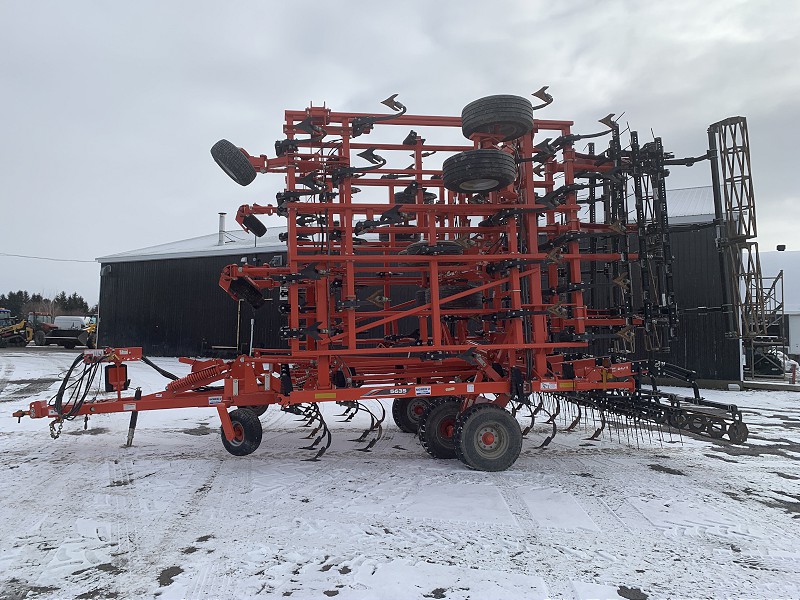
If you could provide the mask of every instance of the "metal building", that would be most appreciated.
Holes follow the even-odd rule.
[[[252,329],[254,347],[280,346],[281,318],[277,310],[277,294],[256,312],[246,302],[235,302],[218,286],[219,274],[224,266],[245,260],[251,263],[284,259],[285,244],[277,239],[282,229],[269,230],[263,238],[256,238],[239,229],[112,255],[96,259],[101,265],[99,344],[110,346],[142,346],[146,354],[176,356],[223,356],[249,350]]]

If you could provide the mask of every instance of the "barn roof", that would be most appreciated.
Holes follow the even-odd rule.
[[[286,243],[278,240],[278,235],[286,231],[286,227],[272,227],[267,229],[266,235],[259,238],[240,229],[224,232],[222,245],[219,244],[219,233],[216,233],[129,251],[102,257],[96,258],[96,262],[105,263],[134,262],[140,261],[234,255],[257,252],[263,253],[286,252]]]

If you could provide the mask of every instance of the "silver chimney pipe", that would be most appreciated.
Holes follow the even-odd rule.
[[[225,220],[226,212],[219,212],[219,224],[218,241],[217,245],[220,246],[224,245],[225,224]]]

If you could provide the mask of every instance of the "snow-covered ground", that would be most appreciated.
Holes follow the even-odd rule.
[[[0,430],[2,517],[0,521],[0,598],[339,598],[343,599],[486,598],[528,599],[547,598],[799,598],[800,587],[800,394],[789,392],[704,392],[710,398],[740,405],[752,435],[744,447],[656,432],[633,438],[622,429],[597,441],[586,441],[588,428],[559,434],[547,449],[537,449],[547,427],[532,431],[514,468],[502,473],[472,472],[458,462],[429,459],[413,436],[400,432],[388,417],[384,436],[369,454],[353,441],[368,423],[366,416],[338,424],[336,405],[323,407],[334,434],[334,444],[320,462],[303,462],[309,455],[297,418],[272,406],[262,418],[265,432],[261,447],[251,457],[232,457],[221,447],[215,410],[193,409],[141,413],[134,446],[124,449],[128,415],[108,415],[67,423],[59,440],[50,440],[46,421],[26,418],[19,424],[9,415],[35,398],[49,398],[74,352],[29,349],[0,351]],[[131,364],[128,376],[146,392],[162,389],[166,381],[143,364]],[[158,359],[159,364],[179,374],[187,371],[176,359]]]

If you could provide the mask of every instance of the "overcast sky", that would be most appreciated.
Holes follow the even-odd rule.
[[[80,292],[91,304],[98,299],[99,268],[96,257],[216,232],[219,211],[233,215],[240,204],[272,201],[283,183],[279,175],[261,176],[248,188],[236,186],[212,161],[208,148],[223,136],[255,154],[272,154],[286,108],[303,109],[312,101],[343,112],[386,111],[378,102],[397,91],[411,114],[460,114],[461,107],[476,98],[497,93],[527,95],[546,84],[557,101],[539,117],[576,120],[576,132],[597,131],[596,119],[616,112],[646,139],[651,128],[676,155],[700,155],[707,149],[707,125],[732,115],[748,117],[761,247],[772,250],[778,242],[799,250],[800,200],[795,174],[800,103],[800,2],[673,1],[510,1],[442,0],[389,2],[276,2],[158,2],[0,1],[0,292],[21,289],[52,295],[61,290]],[[709,184],[707,162],[690,168],[673,168],[667,188]],[[12,254],[85,262],[60,262],[8,256]]]

